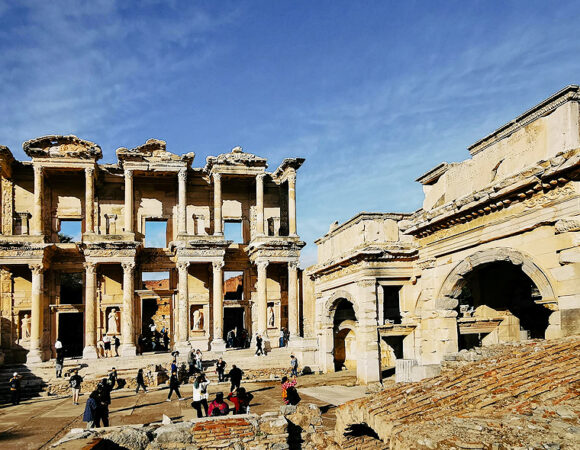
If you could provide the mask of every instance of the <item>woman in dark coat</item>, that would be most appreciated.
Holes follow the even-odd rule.
[[[93,391],[88,398],[83,416],[83,421],[88,423],[86,429],[91,429],[95,427],[95,424],[97,421],[99,404],[98,406],[98,395],[97,391]]]

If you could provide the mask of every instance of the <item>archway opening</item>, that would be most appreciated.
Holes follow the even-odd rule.
[[[532,338],[544,339],[550,311],[536,301],[542,300],[538,288],[528,276],[522,271],[521,267],[505,261],[498,261],[480,265],[464,276],[458,300],[457,310],[459,314],[459,349],[467,349],[487,343],[514,341]]]
[[[356,369],[356,317],[352,303],[345,299],[340,299],[336,306],[333,325],[334,345],[334,359],[335,371],[345,370]]]

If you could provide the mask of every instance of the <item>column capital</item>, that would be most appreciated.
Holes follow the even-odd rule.
[[[44,171],[44,167],[40,165],[34,163],[33,168],[35,175],[42,175]]]
[[[87,177],[91,177],[93,176],[95,171],[94,167],[86,167],[85,169],[85,173]]]
[[[178,261],[176,265],[179,271],[186,270],[187,270],[190,264],[190,262],[188,261]]]
[[[288,264],[288,269],[293,270],[297,270],[299,266],[299,261],[289,261]]]
[[[260,271],[260,269],[266,269],[268,267],[269,263],[269,261],[260,260],[262,261],[256,261],[256,265]]]
[[[223,176],[219,173],[215,173],[212,175],[214,183],[217,182],[221,182],[221,177]]]
[[[266,175],[265,173],[261,173],[257,175],[256,174],[256,179],[261,182],[265,179]]]
[[[291,171],[293,172],[289,172],[286,178],[287,178],[289,184],[295,184],[296,182],[296,178],[297,176],[295,171]]]
[[[40,264],[36,263],[37,264],[29,264],[29,267],[32,272],[34,275],[38,275],[42,274],[45,269],[43,265],[44,264]]]
[[[214,261],[212,262],[213,270],[216,271],[223,269],[224,265],[225,267],[225,263],[222,259],[222,261]]]
[[[135,268],[136,265],[135,262],[123,262],[121,264],[124,272],[132,272]]]
[[[83,265],[87,274],[92,274],[96,273],[97,263],[91,262],[84,262]]]
[[[181,182],[187,181],[187,169],[185,168],[183,168],[178,171],[178,177],[179,181],[183,181]]]
[[[133,177],[133,170],[127,169],[125,169],[124,172],[124,176],[127,178],[132,179]]]

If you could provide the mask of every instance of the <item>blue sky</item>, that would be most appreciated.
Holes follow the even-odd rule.
[[[74,134],[102,145],[105,163],[113,161],[115,148],[139,146],[149,138],[166,139],[169,152],[196,152],[195,166],[203,166],[207,155],[226,152],[236,145],[269,159],[271,171],[287,156],[306,157],[297,182],[299,233],[308,243],[303,256],[303,266],[315,262],[315,239],[323,235],[334,220],[344,221],[360,211],[413,211],[421,206],[421,186],[412,180],[440,162],[467,159],[466,147],[567,84],[580,82],[580,2],[492,1],[362,1],[123,1],[95,0],[91,1],[0,1],[0,144],[9,146],[18,158],[23,158],[22,141],[45,134]]]

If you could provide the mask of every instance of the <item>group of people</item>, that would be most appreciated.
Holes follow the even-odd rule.
[[[97,341],[97,358],[103,358],[120,357],[119,353],[120,341],[119,337],[116,335],[111,336],[107,334]]]
[[[251,338],[249,332],[245,329],[241,329],[235,328],[228,331],[226,335],[226,348],[249,348]]]
[[[87,429],[89,429],[102,426],[107,427],[109,426],[109,406],[111,403],[111,392],[114,388],[117,381],[117,372],[113,367],[107,378],[103,378],[98,384],[95,390],[91,392],[85,406],[85,410],[83,416],[83,421],[87,423]],[[80,391],[80,384],[79,386],[79,393]]]

